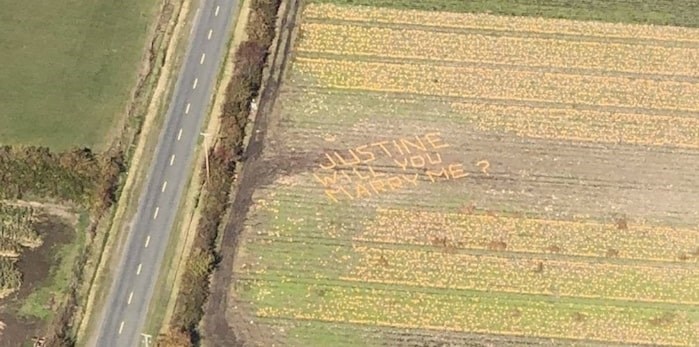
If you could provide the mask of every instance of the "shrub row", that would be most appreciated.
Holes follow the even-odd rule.
[[[114,202],[119,175],[123,170],[123,155],[119,152],[108,152],[101,154],[95,154],[90,149],[84,148],[58,153],[53,152],[45,147],[22,147],[0,146],[0,199],[47,199],[76,204],[85,207],[89,207],[94,212],[100,213]]]
[[[237,49],[234,58],[234,71],[226,90],[226,99],[223,105],[217,146],[209,153],[209,177],[204,187],[205,192],[200,202],[201,214],[191,252],[182,275],[180,291],[177,296],[176,306],[169,335],[158,338],[157,345],[170,347],[181,346],[193,346],[198,344],[199,337],[197,326],[203,315],[203,308],[209,293],[209,278],[219,258],[215,244],[229,201],[237,162],[240,158],[243,151],[244,130],[247,124],[251,101],[257,94],[262,82],[262,75],[269,48],[274,38],[276,17],[281,0],[251,0],[250,16],[246,29],[248,37]],[[207,177],[204,171],[202,177]]]

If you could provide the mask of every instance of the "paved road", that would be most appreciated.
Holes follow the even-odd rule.
[[[98,347],[135,347],[144,345],[141,335],[148,308],[174,222],[184,187],[192,170],[194,152],[206,112],[214,91],[214,83],[220,70],[224,51],[231,32],[232,23],[237,16],[238,0],[201,0],[190,37],[190,42],[166,117],[144,191],[139,203],[139,207],[128,236],[106,303],[99,321],[99,330],[91,334],[88,345]]]

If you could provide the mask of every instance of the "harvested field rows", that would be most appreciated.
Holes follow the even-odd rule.
[[[366,131],[384,117],[409,118],[411,122],[430,122],[436,119],[453,122],[454,126],[470,126],[484,133],[509,133],[522,137],[545,139],[562,139],[595,143],[606,143],[674,147],[692,149],[699,148],[699,119],[688,115],[675,115],[670,111],[660,111],[655,114],[636,112],[631,108],[606,110],[595,107],[588,109],[560,103],[539,104],[527,103],[516,103],[511,100],[482,102],[472,98],[468,101],[450,100],[439,100],[434,97],[410,97],[403,95],[386,96],[380,93],[364,96],[369,102],[362,104],[351,104],[346,102],[357,96],[356,92],[326,91],[306,89],[304,94],[288,93],[286,98],[295,101],[286,108],[295,114],[293,123],[303,120],[309,128],[322,123],[322,119],[332,108],[341,110],[333,123],[323,123],[323,127],[296,133],[288,140],[301,142],[316,138],[317,134],[307,132],[338,133],[347,134]],[[396,125],[387,122],[381,125],[387,133]],[[367,114],[381,114],[383,117],[366,118]]]
[[[543,33],[619,38],[666,40],[673,42],[688,42],[699,43],[699,29],[691,28],[660,26],[576,21],[561,19],[549,19],[522,17],[502,16],[483,14],[414,11],[367,7],[348,7],[325,4],[309,4],[304,11],[304,18],[343,21],[351,21],[411,25],[423,25],[427,23],[441,27],[456,28],[466,28],[507,31],[523,31]]]
[[[699,270],[695,265],[691,268],[610,264],[596,262],[564,261],[542,258],[520,258],[504,255],[497,257],[462,254],[440,248],[412,250],[357,246],[354,250],[363,256],[360,264],[354,268],[352,273],[342,279],[364,282],[418,286],[453,289],[468,289],[590,298],[601,298],[655,302],[666,302],[693,305],[699,304],[699,294],[696,290],[699,285]]]
[[[629,229],[620,229],[617,225],[597,223],[586,221],[561,221],[511,217],[425,211],[407,211],[402,209],[380,210],[356,240],[386,243],[395,242],[422,245],[432,245],[435,240],[445,240],[456,248],[474,248],[478,249],[501,248],[516,252],[551,253],[592,257],[607,257],[612,249],[614,257],[629,259],[641,259],[661,261],[675,261],[681,258],[699,258],[699,232],[695,229],[687,229],[646,225],[635,225]]]
[[[452,104],[453,109],[461,115],[465,121],[470,122],[483,131],[506,131],[523,137],[544,138],[563,138],[572,140],[615,143],[622,142],[641,145],[656,146],[673,146],[685,148],[699,148],[699,118],[601,111],[513,106],[508,106],[478,103],[457,102]]]
[[[699,45],[694,48],[653,46],[628,43],[591,42],[544,38],[496,36],[481,34],[451,33],[422,30],[312,23],[304,24],[303,35],[299,41],[297,48],[299,52],[388,57],[394,58],[462,62],[494,62],[504,64],[567,68],[581,68],[608,71],[618,71],[651,74],[665,74],[673,76],[699,76]],[[342,40],[332,40],[336,37],[342,37]],[[376,45],[377,41],[385,44]]]
[[[427,248],[412,248],[376,243],[362,243],[368,246],[318,237],[297,236],[292,238],[256,237],[255,243],[275,248],[275,258],[250,260],[244,278],[267,278],[271,276],[294,278],[332,279],[336,276],[342,280],[360,283],[373,283],[411,287],[425,287],[442,289],[534,294],[596,299],[609,299],[639,302],[699,305],[699,294],[695,289],[699,284],[699,270],[694,264],[666,266],[659,264],[638,265],[621,262],[614,263],[595,260],[561,260],[556,256],[524,257],[518,254],[506,253],[467,254],[447,246],[437,245]],[[294,251],[310,245],[314,247],[304,252]],[[350,272],[344,275],[345,268],[351,268]],[[305,274],[301,278],[291,274]],[[251,250],[263,249],[251,246]],[[352,246],[352,252],[345,251]]]
[[[625,341],[629,343],[656,343],[672,345],[685,345],[696,339],[696,332],[690,321],[683,317],[673,317],[676,323],[668,327],[661,324],[654,326],[647,322],[664,316],[662,310],[612,306],[602,306],[574,303],[559,304],[543,301],[519,302],[491,296],[475,296],[389,290],[384,289],[340,286],[312,285],[287,281],[282,291],[275,282],[264,283],[270,290],[257,297],[272,305],[258,310],[257,314],[263,317],[281,317],[298,319],[357,323],[406,328],[422,328],[452,331],[468,331],[481,333],[540,334],[553,337],[568,338],[584,337],[589,339],[605,341]],[[317,297],[320,290],[322,297]]]
[[[497,67],[444,66],[422,64],[304,58],[298,57],[295,62],[292,79],[303,85],[318,87],[442,96],[537,102],[562,102],[575,104],[692,111],[699,112],[699,83],[691,83],[608,76],[584,75],[565,73],[546,73]]]
[[[311,4],[306,5],[294,50],[267,130],[265,145],[252,173],[258,185],[248,193],[251,203],[239,241],[242,249],[235,259],[236,299],[262,329],[292,346],[362,345],[418,346],[447,340],[458,346],[477,341],[498,346],[536,344],[563,346],[633,344],[696,346],[699,339],[699,157],[699,29],[470,14],[457,14]]]
[[[456,332],[454,331],[446,332],[442,329],[432,330],[426,329],[412,330],[408,333],[402,328],[381,327],[365,324],[355,324],[343,322],[330,322],[314,320],[305,320],[265,318],[259,317],[258,322],[280,327],[282,332],[287,332],[289,345],[296,346],[344,346],[349,347],[364,346],[368,347],[391,346],[444,346],[477,347],[489,346],[508,347],[540,346],[546,343],[551,344],[551,339],[542,339],[531,337]],[[587,343],[586,347],[617,347],[622,346],[608,342],[601,343]],[[570,345],[571,341],[565,341]]]

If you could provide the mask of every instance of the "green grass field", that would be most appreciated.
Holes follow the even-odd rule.
[[[75,146],[89,146],[99,150],[112,135],[112,130],[122,115],[135,82],[148,28],[154,12],[156,0],[130,0],[120,1],[102,0],[80,1],[58,0],[49,2],[34,0],[20,1],[0,0],[0,67],[0,144],[44,145],[59,150]]]

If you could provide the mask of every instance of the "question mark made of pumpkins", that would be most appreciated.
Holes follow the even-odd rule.
[[[482,160],[476,163],[476,165],[480,167],[482,172],[487,176],[489,176],[488,170],[490,166],[490,163],[486,160]]]

